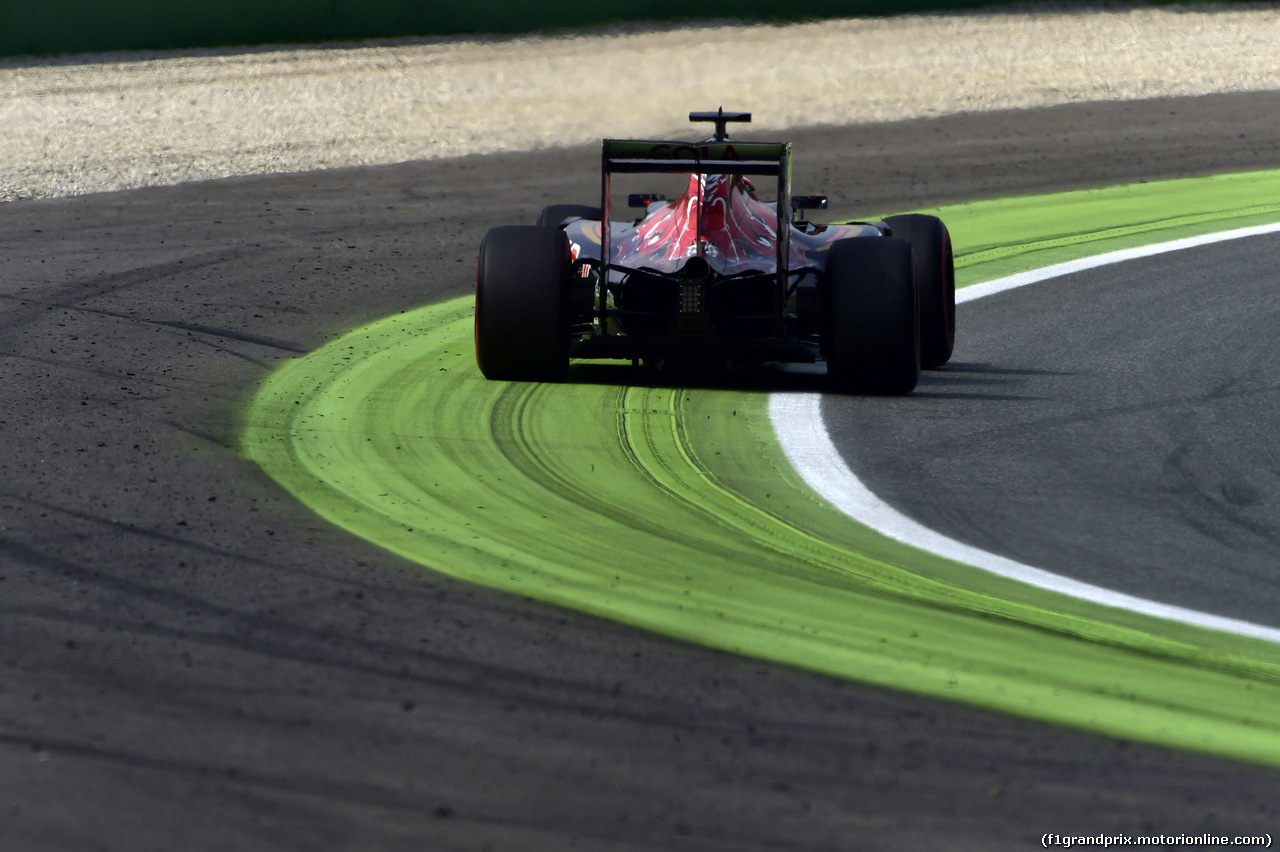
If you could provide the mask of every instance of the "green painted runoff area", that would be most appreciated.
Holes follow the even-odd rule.
[[[474,364],[471,299],[464,297],[375,322],[286,364],[266,379],[245,415],[241,451],[317,514],[428,569],[703,645],[845,678],[940,697],[1110,735],[1280,766],[1280,646],[1098,606],[1005,580],[886,539],[828,506],[798,479],[773,436],[765,389],[679,387],[638,384],[628,365],[578,363],[562,385],[486,382]],[[1266,172],[958,205],[936,211],[951,225],[965,282],[1135,244],[1280,220],[1280,210],[1255,201],[1280,197],[1280,172]]]

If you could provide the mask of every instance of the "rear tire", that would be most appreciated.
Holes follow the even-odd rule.
[[[482,242],[478,258],[475,319],[475,339],[477,362],[485,378],[515,381],[558,381],[567,374],[569,342],[565,317],[565,306],[569,264],[569,243],[562,231],[534,226],[508,226],[491,229]]]
[[[955,283],[954,262],[949,232],[939,218],[921,214],[888,217],[885,221],[891,229],[893,236],[907,239],[913,247],[920,303],[921,345],[921,365],[926,369],[941,367],[949,360],[953,352],[955,329]]]
[[[836,391],[886,394],[907,394],[917,386],[920,376],[920,335],[919,302],[913,269],[911,245],[905,239],[859,237],[838,241],[831,247],[826,264],[826,332],[823,343],[830,383]]]
[[[571,204],[555,204],[545,207],[539,214],[535,221],[536,226],[558,228],[565,219],[574,217],[595,220],[603,219],[601,208],[587,205]]]

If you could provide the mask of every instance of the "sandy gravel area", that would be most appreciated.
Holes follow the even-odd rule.
[[[752,109],[759,128],[836,125],[1074,102],[1280,89],[1280,4],[1251,4],[1223,9],[1193,8],[1033,6],[1014,11],[841,20],[790,26],[697,25],[531,38],[456,38],[317,49],[232,51],[0,61],[0,200],[68,195],[221,177],[424,159],[582,143],[605,136],[690,133],[682,117],[691,108]]]

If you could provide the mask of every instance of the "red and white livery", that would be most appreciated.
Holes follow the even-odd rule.
[[[905,394],[917,385],[921,368],[938,368],[950,358],[954,340],[954,269],[949,236],[940,219],[922,215],[893,216],[883,221],[814,224],[797,217],[805,209],[826,209],[826,197],[790,195],[791,144],[729,140],[726,124],[749,121],[750,114],[718,112],[690,114],[690,120],[715,122],[715,135],[698,142],[605,139],[602,148],[602,182],[600,206],[567,204],[547,206],[532,225],[497,228],[488,232],[479,252],[476,305],[476,359],[487,378],[509,380],[561,380],[574,357],[617,358],[658,362],[675,355],[740,363],[825,361],[832,386],[839,390]],[[670,199],[655,193],[631,194],[628,204],[642,215],[621,220],[613,214],[613,177],[621,175],[683,174],[683,192]]]

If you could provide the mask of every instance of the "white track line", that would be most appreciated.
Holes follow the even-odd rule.
[[[1014,580],[1095,603],[1211,629],[1280,643],[1280,629],[1153,601],[1065,577],[993,554],[944,536],[903,515],[871,492],[846,464],[831,439],[821,416],[821,395],[813,393],[776,393],[770,397],[769,414],[776,434],[791,464],[810,487],[851,518],[895,540]],[[964,288],[957,293],[958,304],[1037,282],[1115,263],[1247,237],[1280,232],[1280,223],[1234,230],[1107,253],[1080,260],[1062,263]]]

